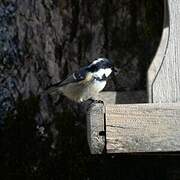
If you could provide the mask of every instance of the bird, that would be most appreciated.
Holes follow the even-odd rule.
[[[106,85],[107,81],[108,78],[113,71],[114,67],[110,59],[104,58],[98,58],[88,65],[81,68],[77,71],[73,72],[73,73],[63,80],[55,84],[54,84],[47,88],[46,92],[51,95],[55,93],[61,93],[72,101],[80,103],[89,100],[96,100],[98,93],[102,91]]]

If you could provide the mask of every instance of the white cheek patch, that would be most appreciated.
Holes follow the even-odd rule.
[[[98,71],[93,73],[95,77],[99,77],[101,79],[105,73],[105,70],[103,69],[99,69]]]
[[[112,72],[111,68],[106,68],[105,70],[104,68],[104,73],[107,78],[111,73]]]
[[[108,68],[104,69],[100,69],[96,72],[93,73],[94,76],[99,78],[102,79],[104,75],[107,77],[111,74],[112,71],[111,68]]]

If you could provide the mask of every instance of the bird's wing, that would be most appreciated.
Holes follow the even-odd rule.
[[[82,69],[81,69],[78,71],[73,73],[73,74],[69,76],[64,80],[56,84],[56,85],[60,87],[71,83],[80,82],[86,79],[87,73],[83,67]]]
[[[70,83],[75,82],[75,78],[74,78],[73,74],[69,76],[65,79],[61,81],[54,84],[52,84],[45,89],[45,93],[51,94],[55,93],[63,86]]]
[[[52,86],[56,86],[61,87],[70,83],[76,82],[77,81],[74,76],[74,72],[73,74],[69,76],[65,79],[57,83],[52,85]]]
[[[51,94],[58,93],[56,92],[61,91],[61,87],[70,83],[76,82],[76,79],[75,79],[73,74],[69,76],[65,79],[57,83],[51,85],[46,88],[45,91],[46,93]]]
[[[61,88],[61,87],[71,83],[85,83],[91,80],[92,78],[92,77],[91,73],[88,73],[85,68],[81,68],[79,71],[75,72],[71,75],[69,76],[65,79],[55,84],[54,84],[47,88],[47,92],[50,93],[52,93],[56,91]]]

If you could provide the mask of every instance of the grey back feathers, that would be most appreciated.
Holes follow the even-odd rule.
[[[78,81],[84,80],[86,76],[85,69],[86,68],[81,68],[79,71],[75,72],[71,75],[70,75],[65,79],[59,82],[52,85],[46,89],[46,92],[51,94],[52,93],[56,91],[61,91],[61,87],[62,87],[71,83],[80,82]]]

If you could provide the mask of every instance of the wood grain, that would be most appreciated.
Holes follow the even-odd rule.
[[[161,41],[158,50],[154,59],[149,69],[148,74],[148,81],[149,101],[152,102],[179,102],[180,100],[180,44],[180,1],[178,0],[169,0],[165,0],[165,4],[164,27]]]
[[[101,103],[93,103],[89,108],[87,115],[87,136],[89,147],[92,155],[93,154],[102,154],[104,150],[105,146],[105,136],[99,134],[103,132],[104,132],[104,105]]]
[[[149,104],[115,105],[106,105],[106,140],[107,142],[106,147],[107,153],[116,153],[143,152],[155,152],[180,151],[180,103],[162,104],[161,103],[157,104]]]

